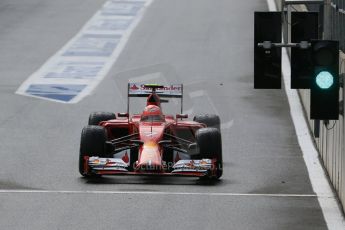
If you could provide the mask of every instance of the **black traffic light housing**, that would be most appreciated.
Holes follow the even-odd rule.
[[[287,47],[291,48],[291,88],[299,88],[311,89],[310,118],[318,120],[337,120],[339,117],[339,42],[330,40],[311,40],[318,38],[320,34],[319,29],[320,24],[318,14],[314,12],[299,12],[291,13],[291,22],[284,25],[291,24],[291,38],[292,42],[282,41],[282,17],[284,17],[284,12],[255,12],[254,31],[254,89],[281,89],[281,47]]]
[[[313,74],[313,64],[312,55],[311,49],[302,49],[298,47],[291,47],[291,89],[310,89],[311,82]],[[291,43],[297,43],[301,41],[307,41],[309,42],[313,39],[319,39],[318,16],[318,12],[291,12]]]
[[[281,24],[282,20],[281,16],[281,12],[255,12],[254,19],[254,89],[281,89],[281,48],[277,47],[272,47],[269,49],[265,49],[256,45],[265,41],[269,41],[279,43],[282,41]]]
[[[311,84],[311,94],[310,117],[311,119],[328,120],[337,120],[339,116],[339,42],[330,40],[311,40],[311,50],[313,62],[313,74]]]

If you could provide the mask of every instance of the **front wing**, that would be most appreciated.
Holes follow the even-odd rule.
[[[84,156],[84,163],[85,161],[84,169],[85,173],[89,174],[102,175],[147,175],[170,176],[178,176],[201,177],[211,177],[215,175],[216,162],[212,159],[190,160],[180,160],[173,164],[171,172],[167,172],[147,169],[148,170],[136,171],[130,171],[128,166],[122,159],[116,158],[108,158],[92,157]]]

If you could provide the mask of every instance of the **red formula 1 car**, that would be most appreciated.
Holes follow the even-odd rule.
[[[116,118],[115,113],[101,112],[91,113],[88,126],[84,127],[81,134],[79,165],[79,171],[82,176],[88,177],[98,175],[166,175],[199,177],[217,179],[222,176],[223,167],[222,160],[222,148],[220,128],[220,118],[216,115],[196,115],[192,121],[185,120],[189,116],[182,114],[183,92],[183,85],[171,85],[167,86],[152,84],[142,84],[128,83],[128,103],[127,113],[118,113]],[[181,98],[181,114],[174,115],[167,115],[162,112],[161,103],[168,102],[166,97]],[[131,97],[148,97],[146,106],[141,114],[129,115],[129,103]]]

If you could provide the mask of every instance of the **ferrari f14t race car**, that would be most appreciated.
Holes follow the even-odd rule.
[[[128,94],[127,113],[122,113],[96,112],[90,113],[88,125],[83,128],[81,136],[79,163],[79,171],[82,176],[87,177],[99,175],[143,175],[186,176],[216,179],[221,178],[223,169],[222,158],[222,146],[220,128],[220,120],[218,116],[208,114],[195,116],[193,121],[187,121],[188,115],[182,113],[183,95],[183,84],[170,85],[142,84],[128,83]],[[161,103],[167,102],[169,98],[181,98],[181,113],[175,116],[162,113]],[[130,97],[147,97],[146,105],[141,114],[129,115]]]

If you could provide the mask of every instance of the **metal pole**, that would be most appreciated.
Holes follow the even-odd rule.
[[[285,43],[287,44],[291,43],[291,20],[292,22],[291,15],[292,9],[291,5],[287,5],[287,9],[286,22],[285,21],[286,25],[286,38]],[[291,46],[287,46],[286,48],[287,48],[286,50],[290,58],[291,58]]]
[[[181,100],[181,114],[183,114],[183,84],[181,84],[181,89],[182,93]]]
[[[127,114],[129,114],[129,106],[130,100],[129,93],[130,87],[130,83],[128,83],[127,97]]]

